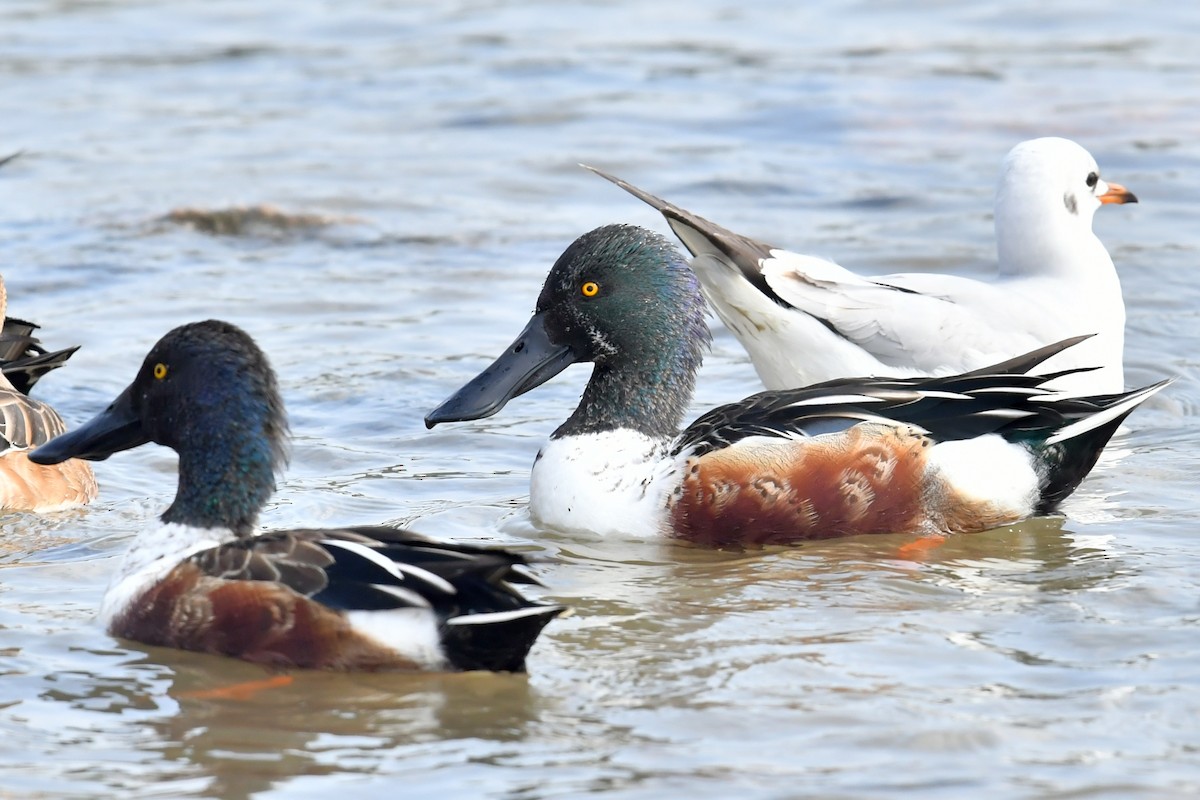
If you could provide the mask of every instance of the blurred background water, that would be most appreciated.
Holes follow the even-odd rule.
[[[1197,493],[1200,200],[1200,11],[1183,3],[1045,2],[513,2],[509,0],[306,2],[9,0],[0,6],[0,153],[26,151],[0,170],[0,249],[12,314],[42,322],[47,345],[85,347],[35,390],[74,425],[98,411],[129,381],[149,346],[172,325],[207,317],[227,318],[254,334],[278,368],[296,437],[291,467],[264,526],[396,522],[439,536],[519,547],[539,556],[545,597],[574,605],[575,616],[552,623],[530,657],[530,675],[350,676],[311,674],[244,700],[205,699],[206,690],[264,676],[252,665],[114,641],[91,618],[128,536],[165,506],[174,490],[174,455],[148,447],[97,465],[103,496],[87,511],[0,519],[0,797],[313,797],[330,795],[472,798],[663,797],[1175,797],[1200,792]],[[588,371],[580,366],[488,421],[424,431],[420,417],[497,354],[524,324],[549,265],[577,234],[616,220],[667,230],[654,212],[576,166],[592,162],[737,231],[873,272],[950,269],[985,274],[994,261],[990,210],[999,160],[1016,141],[1045,134],[1074,137],[1143,202],[1100,211],[1095,226],[1120,267],[1128,308],[1127,381],[1183,378],[1135,417],[1061,516],[952,540],[915,562],[898,555],[908,536],[880,536],[745,553],[705,552],[646,537],[609,540],[536,531],[524,515],[529,465],[541,442],[573,407]],[[696,411],[760,388],[737,343],[714,321],[718,337],[700,379]]]

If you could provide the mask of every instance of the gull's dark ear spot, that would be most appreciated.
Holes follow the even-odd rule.
[[[1078,214],[1077,200],[1074,194],[1070,192],[1065,193],[1063,198],[1065,206],[1068,212],[1074,215]]]

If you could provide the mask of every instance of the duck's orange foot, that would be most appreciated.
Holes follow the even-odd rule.
[[[897,550],[897,557],[904,560],[920,560],[930,551],[940,546],[945,542],[947,537],[941,533],[926,535],[900,546]]]
[[[293,683],[294,679],[291,675],[278,675],[263,680],[249,681],[213,689],[190,691],[181,693],[180,697],[191,699],[222,699],[242,701],[249,700],[257,693],[265,690],[284,687]]]

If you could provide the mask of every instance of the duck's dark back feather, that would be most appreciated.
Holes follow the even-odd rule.
[[[564,608],[530,602],[509,584],[513,583],[535,584],[537,580],[515,568],[528,562],[523,556],[507,551],[462,544],[438,542],[412,532],[384,526],[367,526],[339,529],[302,529],[275,531],[241,539],[192,555],[189,560],[207,575],[228,580],[260,580],[281,583],[323,605],[341,611],[381,611],[408,607],[432,609],[440,623],[443,646],[456,669],[522,670],[525,656],[545,624]],[[493,621],[485,616],[474,624],[459,624],[456,620],[470,615],[498,615]]]
[[[886,420],[918,425],[938,441],[952,441],[997,433],[1011,440],[1046,438],[1059,428],[1120,403],[1131,394],[1076,398],[1051,399],[1043,385],[1084,368],[1041,375],[1024,374],[1050,357],[1089,337],[1077,337],[1053,344],[990,367],[958,375],[936,378],[900,379],[837,379],[801,389],[763,392],[733,404],[719,407],[698,418],[677,440],[676,452],[690,449],[699,455],[751,436],[809,436],[841,430],[865,420]]]
[[[63,421],[51,407],[35,399],[30,398],[6,388],[0,388],[0,452],[13,448],[23,449],[40,446],[64,432],[65,428]]]
[[[37,381],[47,373],[63,365],[80,348],[76,346],[52,352],[47,350],[33,333],[40,326],[24,320],[13,318],[6,318],[0,334],[0,368],[13,387],[24,394],[28,394]]]

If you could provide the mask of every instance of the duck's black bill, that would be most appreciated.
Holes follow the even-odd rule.
[[[142,445],[150,441],[143,428],[130,398],[130,390],[126,389],[108,408],[83,425],[57,437],[29,453],[29,459],[35,463],[46,465],[59,463],[71,458],[78,458],[95,461],[105,459],[114,453]]]
[[[426,416],[425,423],[428,429],[439,423],[480,419],[495,414],[510,400],[546,382],[579,359],[570,346],[554,344],[547,333],[542,314],[536,314],[509,348],[491,365]]]

